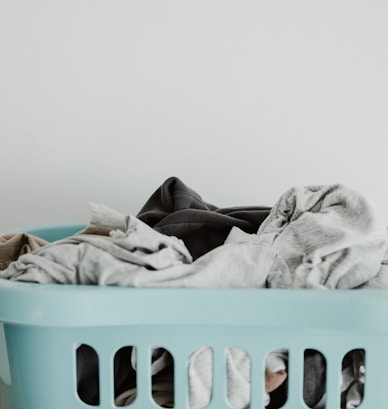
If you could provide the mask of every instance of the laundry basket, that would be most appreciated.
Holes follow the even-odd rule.
[[[126,346],[135,346],[137,357],[137,397],[128,407],[132,409],[144,409],[159,408],[152,396],[151,364],[150,353],[155,346],[163,347],[171,353],[174,361],[174,407],[180,409],[189,408],[188,362],[192,352],[204,346],[209,347],[213,354],[211,399],[208,409],[232,408],[227,398],[226,351],[232,347],[239,347],[249,355],[251,362],[251,409],[264,409],[264,372],[265,359],[271,351],[281,348],[288,350],[288,397],[283,409],[307,409],[303,396],[303,358],[305,349],[315,349],[324,355],[327,364],[326,409],[340,409],[341,361],[348,351],[362,348],[365,352],[365,385],[363,401],[359,407],[366,409],[388,409],[388,401],[388,292],[367,290],[334,291],[247,289],[144,289],[136,288],[36,284],[0,280],[0,409],[50,409],[115,408],[114,395],[114,358],[117,351]],[[96,406],[85,403],[77,393],[76,349],[80,345],[90,346],[98,356],[99,402]],[[50,240],[59,239],[77,230],[75,225],[30,230],[31,233]]]

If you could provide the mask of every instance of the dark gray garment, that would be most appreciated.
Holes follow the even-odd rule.
[[[326,391],[326,359],[319,351],[312,349],[306,349],[304,355],[304,382],[303,395],[305,403],[311,408],[314,408],[317,403],[322,399]]]
[[[256,233],[260,225],[269,214],[271,207],[261,206],[247,206],[220,208],[204,201],[199,194],[187,186],[178,177],[170,177],[153,193],[138,213],[137,217],[160,233],[175,236],[183,240],[194,260],[214,248],[223,244],[232,227],[235,226],[248,233]]]

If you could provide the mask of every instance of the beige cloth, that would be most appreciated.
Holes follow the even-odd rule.
[[[13,261],[17,260],[21,256],[25,254],[30,253],[35,250],[46,245],[48,242],[35,236],[31,235],[27,233],[11,233],[0,236],[0,270],[5,270],[9,265]]]

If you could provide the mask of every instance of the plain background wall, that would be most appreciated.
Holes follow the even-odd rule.
[[[0,0],[0,231],[23,226],[61,222],[85,221],[89,219],[88,201],[104,203],[120,211],[135,214],[156,188],[169,176],[178,176],[206,200],[219,206],[246,205],[272,205],[290,186],[342,182],[368,196],[388,219],[387,159],[388,137],[388,2],[384,0],[278,0]]]

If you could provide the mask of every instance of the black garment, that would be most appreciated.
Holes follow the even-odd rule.
[[[175,177],[170,177],[154,192],[139,212],[137,217],[160,233],[177,237],[183,240],[194,260],[214,248],[223,244],[232,227],[236,226],[248,233],[256,233],[259,227],[270,212],[270,207],[260,206],[252,206],[219,208],[204,201],[199,194],[188,187],[179,179]]]
[[[326,392],[326,359],[319,351],[312,349],[306,349],[304,355],[304,387],[303,394],[304,400],[308,407],[313,408],[323,397]]]

